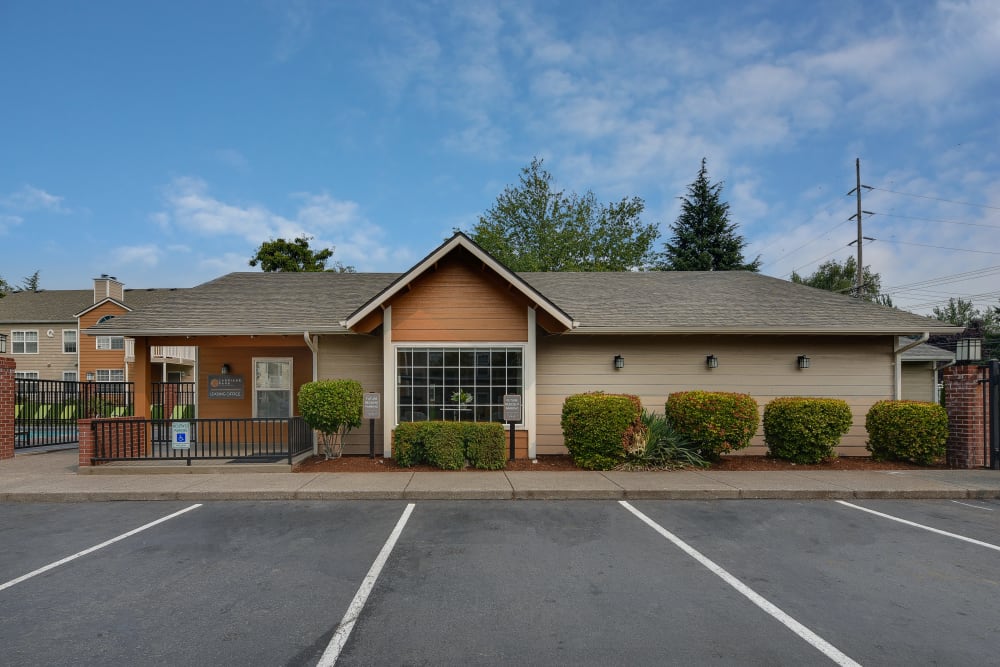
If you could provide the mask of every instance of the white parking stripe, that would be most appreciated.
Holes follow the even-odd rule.
[[[619,501],[622,506],[728,584],[737,591],[837,664],[844,666],[860,666],[859,664],[822,638],[787,614],[708,558],[625,501]]]
[[[967,507],[983,510],[990,511],[994,511],[992,508],[960,502],[961,501],[951,500],[952,503],[958,504]]]
[[[50,570],[134,535],[145,530],[202,506],[201,504],[196,504],[151,522],[99,544],[44,566],[10,581],[0,584],[0,591],[4,590],[24,581]]]
[[[416,504],[411,503],[407,506],[369,570],[327,647],[319,661],[316,667],[332,667],[336,662],[354,627],[378,577],[408,520]]]
[[[838,500],[836,502],[845,506],[887,519],[934,533],[980,546],[993,550],[1000,551],[1000,546],[974,539],[907,520],[863,507],[844,501]]]

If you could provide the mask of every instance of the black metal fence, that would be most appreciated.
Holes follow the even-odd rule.
[[[195,415],[195,391],[196,384],[192,382],[153,382],[151,388],[151,409],[150,418],[154,420],[171,419],[193,419]]]
[[[134,388],[132,382],[86,382],[28,379],[15,379],[15,449],[77,442],[77,419],[89,417],[108,417],[131,416],[134,412]]]
[[[301,417],[288,418],[151,420],[140,419],[120,420],[97,420],[93,421],[94,437],[94,463],[112,461],[145,461],[162,460],[185,461],[188,466],[194,460],[228,459],[237,462],[276,462],[285,459],[290,465],[296,456],[312,449],[313,443],[312,431]]]

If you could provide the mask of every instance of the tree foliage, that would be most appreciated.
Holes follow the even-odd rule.
[[[0,276],[0,298],[2,298],[12,291],[12,287]]]
[[[255,254],[249,261],[249,265],[255,267],[259,264],[264,272],[317,272],[330,271],[342,273],[354,273],[354,266],[345,266],[336,261],[331,269],[326,267],[327,261],[331,259],[334,253],[334,247],[314,251],[310,246],[311,236],[300,236],[291,241],[280,238],[264,242],[258,248]]]
[[[758,271],[761,263],[759,256],[751,262],[746,262],[743,251],[747,244],[741,235],[737,233],[737,225],[729,221],[729,204],[721,199],[723,184],[709,182],[706,161],[704,157],[696,180],[688,186],[688,195],[680,197],[683,209],[677,219],[671,226],[672,236],[664,245],[665,249],[661,256],[659,267],[668,270],[693,271],[722,271],[735,270]]]
[[[506,187],[495,203],[479,220],[469,234],[472,239],[513,271],[625,271],[649,267],[654,258],[653,249],[660,232],[655,224],[643,224],[640,218],[645,204],[639,196],[604,205],[590,192],[580,195],[554,189],[551,174],[543,168],[543,160],[536,157],[521,172],[519,185]]]
[[[833,292],[854,295],[857,269],[857,260],[851,255],[842,264],[834,259],[821,264],[811,276],[804,277],[793,271],[791,277],[791,281],[797,283]],[[865,266],[862,275],[864,285],[859,296],[866,301],[879,303],[883,305],[892,306],[892,301],[888,295],[881,294],[881,279],[880,274],[872,271],[870,266]]]
[[[1000,306],[988,306],[981,309],[977,308],[972,301],[959,297],[949,299],[947,305],[942,308],[935,307],[931,310],[935,318],[959,326],[968,327],[972,326],[974,320],[979,320],[982,324],[981,328],[985,337],[989,338],[1000,337]]]

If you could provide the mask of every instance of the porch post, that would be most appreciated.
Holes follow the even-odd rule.
[[[945,387],[945,407],[948,415],[949,429],[947,444],[947,461],[949,466],[955,468],[973,468],[985,466],[984,451],[986,447],[986,416],[983,385],[980,381],[984,376],[984,368],[973,364],[949,366],[943,370],[943,379]]]
[[[395,387],[396,380],[395,373],[395,357],[392,342],[392,329],[391,306],[387,306],[383,313],[383,409],[383,458],[390,458],[392,454],[392,434],[395,423],[396,409],[395,400],[396,396]]]

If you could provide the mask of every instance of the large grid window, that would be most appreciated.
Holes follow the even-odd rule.
[[[96,369],[96,382],[125,382],[124,369]]]
[[[26,330],[20,331],[16,330],[12,330],[11,335],[11,340],[12,346],[10,351],[14,354],[38,354],[38,330],[30,331]]]
[[[523,394],[523,347],[399,347],[397,351],[397,422],[424,421],[429,420],[503,422],[503,394]]]

